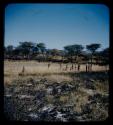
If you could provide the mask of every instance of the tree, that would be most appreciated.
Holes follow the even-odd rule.
[[[29,55],[32,50],[33,46],[34,48],[34,43],[30,42],[20,42],[19,45],[20,43],[19,48],[20,49],[22,54],[28,58],[29,58]]]
[[[74,49],[75,61],[77,61],[78,57],[79,56],[81,56],[79,55],[83,52],[81,51],[85,48],[81,45],[76,45],[76,43],[73,47]]]
[[[87,50],[90,52],[91,52],[91,66],[92,64],[92,59],[97,49],[100,48],[101,44],[99,44],[93,43],[95,44],[86,45]]]
[[[47,49],[46,52],[47,59],[51,60],[52,59],[59,55],[60,53],[61,52],[57,49]]]
[[[46,48],[44,43],[39,43],[38,42],[37,47],[38,52],[42,54],[43,56],[43,60],[44,58],[44,53],[46,52]]]
[[[33,56],[37,54],[38,50],[38,49],[35,45],[32,49],[32,54]]]
[[[46,48],[44,43],[38,43],[37,46],[38,50],[43,54],[44,53]]]
[[[65,51],[63,50],[59,50],[59,57],[60,55],[62,59],[61,60],[63,63],[65,55]]]
[[[46,60],[49,61],[49,57],[51,56],[51,49],[46,49]]]
[[[73,45],[69,45],[64,47],[64,49],[68,57],[69,56],[71,59],[71,63],[73,60],[73,56],[75,56],[75,61],[77,61],[77,59],[78,55],[82,52],[83,48],[83,47],[84,46],[75,44]]]
[[[6,55],[6,47],[4,46],[3,52],[4,50],[4,55]]]
[[[55,57],[58,55],[59,55],[59,50],[57,49],[51,49],[51,54],[54,58]]]
[[[109,64],[109,48],[106,48],[100,52],[101,59],[104,64],[107,65]]]
[[[13,50],[14,49],[13,45],[8,45],[6,48],[6,54],[10,56],[12,56]]]
[[[21,48],[20,48],[17,46],[13,51],[13,55],[16,56],[21,54]]]

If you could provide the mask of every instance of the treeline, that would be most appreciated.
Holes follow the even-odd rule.
[[[108,64],[109,58],[109,48],[103,49],[105,50],[97,51],[101,46],[101,44],[93,43],[95,44],[86,45],[86,47],[83,47],[83,45],[79,45],[77,44],[64,46],[64,48],[63,50],[53,49],[47,49],[45,44],[43,43],[24,42],[19,42],[19,45],[16,47],[12,46],[14,45],[9,45],[6,47],[4,47],[4,59],[15,60],[31,60],[44,61],[61,62],[65,62],[63,63],[70,62],[85,63],[90,62],[92,65],[92,63],[101,64]],[[86,51],[84,51],[84,48],[86,48]]]

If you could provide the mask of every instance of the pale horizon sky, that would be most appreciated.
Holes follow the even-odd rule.
[[[80,44],[84,46],[89,44],[96,43],[100,43],[102,49],[108,47],[109,47],[109,10],[106,5],[100,4],[9,4],[5,9],[5,29],[4,44],[5,46],[10,45],[16,46],[19,45],[19,42],[30,41],[37,43],[42,42],[46,44],[46,48],[52,49],[53,48],[59,49],[63,49],[63,47],[67,45]]]

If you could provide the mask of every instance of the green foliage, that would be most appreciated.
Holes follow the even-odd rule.
[[[10,45],[6,47],[4,47],[4,52],[5,58],[13,59],[11,58],[14,57],[14,59],[18,58],[18,56],[22,59],[23,57],[31,59],[37,59],[44,58],[41,60],[45,59],[45,61],[49,60],[51,61],[56,56],[60,56],[61,58],[60,62],[61,61],[72,62],[79,62],[80,60],[84,61],[89,61],[90,58],[92,63],[93,61],[93,60],[97,62],[103,62],[107,64],[108,64],[109,60],[109,48],[107,48],[99,52],[100,51],[95,51],[102,46],[101,45],[101,44],[94,43],[89,45],[86,45],[86,49],[91,53],[88,53],[81,51],[85,48],[81,45],[79,45],[77,44],[64,46],[64,48],[63,50],[59,50],[55,48],[53,49],[46,49],[46,47],[45,43],[39,42],[41,43],[35,43],[26,41],[24,42],[19,42],[19,45],[16,47],[15,47],[12,45]],[[41,54],[43,55],[40,55]]]
[[[23,55],[28,55],[30,52],[34,45],[32,42],[20,42],[19,49]]]
[[[101,44],[99,44],[93,43],[95,44],[86,45],[87,50],[91,52],[91,63],[92,65],[92,60],[95,53],[98,48],[100,48]]]
[[[56,56],[59,55],[60,51],[57,49],[51,49],[51,54],[52,56]]]
[[[39,52],[44,53],[46,49],[45,44],[43,43],[38,43],[37,46],[38,51],[41,51]]]
[[[82,45],[78,45],[74,44],[76,45],[69,45],[64,47],[64,50],[70,55],[76,55],[80,54],[83,49],[83,46]]]
[[[5,48],[5,53],[11,56],[12,56],[13,49],[14,49],[13,45],[10,45]]]
[[[105,48],[104,50],[100,52],[100,57],[103,63],[105,64],[109,64],[109,48]]]
[[[93,55],[97,49],[100,48],[101,44],[99,44],[93,43],[95,44],[86,45],[87,50],[91,52]]]
[[[71,62],[73,60],[72,57],[72,56],[76,56],[77,59],[77,57],[80,53],[81,55],[82,49],[83,51],[83,46],[81,45],[74,44],[76,45],[69,45],[64,47],[64,49],[66,53],[67,56],[71,57]],[[76,59],[75,59],[75,60],[76,60]]]

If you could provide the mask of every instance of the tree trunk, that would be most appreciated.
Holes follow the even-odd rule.
[[[93,54],[91,54],[91,72],[92,70],[92,66]]]
[[[71,54],[71,64],[73,61],[72,55]]]
[[[61,61],[62,59],[62,63],[64,59],[63,55]]]
[[[78,63],[78,55],[76,55],[76,60]]]
[[[92,54],[91,56],[91,67],[92,65]]]

